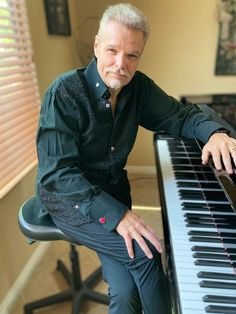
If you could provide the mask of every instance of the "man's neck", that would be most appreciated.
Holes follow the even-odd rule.
[[[121,90],[121,88],[117,89],[115,89],[109,88],[109,93],[110,91],[111,97],[112,99],[116,99],[118,95]]]
[[[109,91],[111,95],[109,99],[110,103],[111,101],[112,111],[113,117],[115,117],[115,112],[117,100],[117,97],[121,89],[110,89],[109,87]]]

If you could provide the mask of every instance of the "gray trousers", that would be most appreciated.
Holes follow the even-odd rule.
[[[170,314],[168,295],[166,284],[166,278],[162,266],[160,254],[156,250],[151,243],[147,242],[154,256],[152,259],[148,259],[135,241],[134,242],[135,259],[131,259],[128,255],[124,240],[120,235],[115,232],[109,232],[97,223],[90,223],[77,226],[66,225],[65,223],[54,217],[53,219],[55,223],[63,232],[69,236],[72,242],[81,244],[97,252],[102,265],[104,280],[108,283],[109,289],[108,293],[110,297],[109,314],[141,314],[142,310],[146,314]]]

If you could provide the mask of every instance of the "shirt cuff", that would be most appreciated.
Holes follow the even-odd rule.
[[[200,140],[203,143],[207,143],[212,134],[218,130],[223,128],[223,126],[218,123],[214,121],[209,121],[205,124],[200,124],[196,133],[197,134],[196,138]]]
[[[90,216],[92,219],[94,221],[101,224],[106,230],[110,231],[114,231],[116,227],[122,218],[125,213],[129,208],[117,200],[107,193],[103,191],[101,191],[95,198],[90,208]]]

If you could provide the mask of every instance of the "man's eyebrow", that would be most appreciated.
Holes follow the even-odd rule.
[[[134,55],[139,56],[143,53],[139,51],[133,51],[131,52],[126,53],[129,55]]]
[[[140,55],[142,53],[139,51],[133,51],[135,52],[131,52],[131,54],[135,54]]]
[[[136,50],[128,52],[125,54],[130,55],[135,55],[140,56],[142,53],[142,51]],[[113,48],[115,49],[119,47],[119,45],[112,44],[108,43],[106,46],[106,48]]]

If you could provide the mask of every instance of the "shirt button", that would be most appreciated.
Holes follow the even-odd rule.
[[[111,152],[114,152],[115,150],[115,148],[113,146],[110,148]]]
[[[76,203],[75,208],[78,209],[79,207],[78,203],[77,205]]]
[[[108,103],[106,103],[106,107],[109,108],[110,106],[110,104]]]
[[[106,222],[106,218],[105,217],[101,217],[100,219],[99,217],[99,221],[101,224],[105,224]]]
[[[96,83],[96,87],[99,87],[100,84],[97,82]]]

